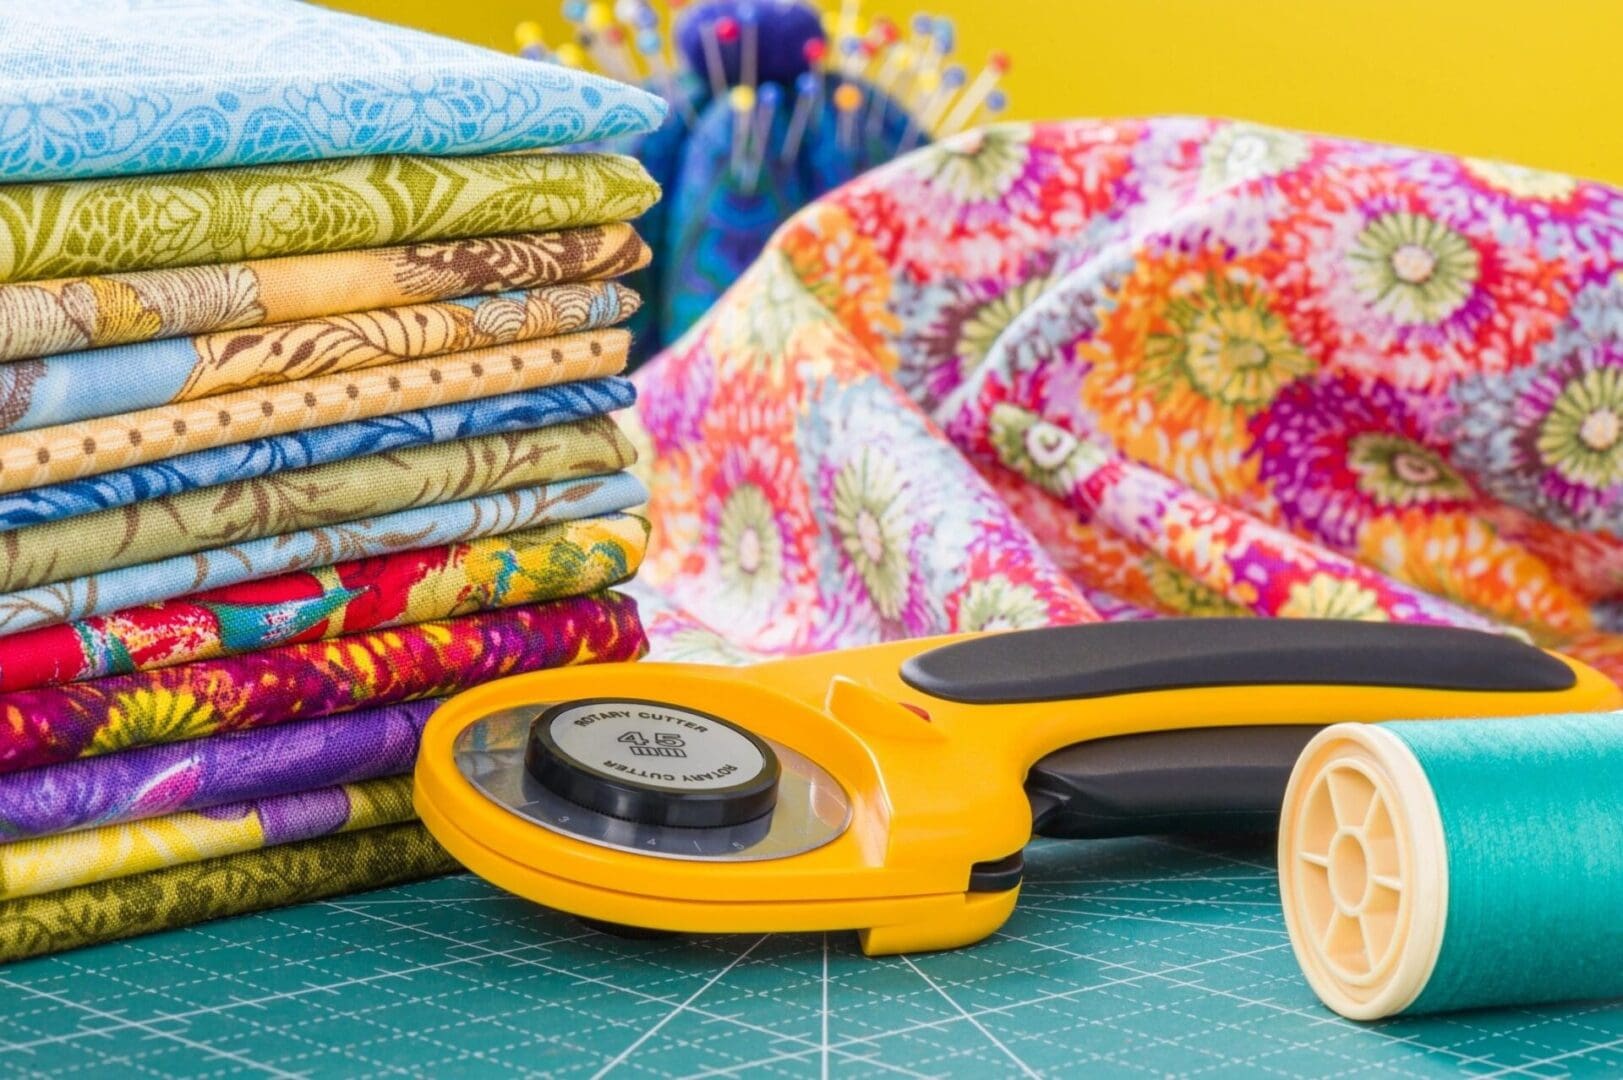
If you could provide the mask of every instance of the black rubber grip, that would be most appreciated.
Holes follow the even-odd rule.
[[[906,660],[900,674],[911,687],[941,699],[973,704],[1043,702],[1160,690],[1204,687],[1314,684],[1498,692],[1544,692],[1570,689],[1576,682],[1575,672],[1558,658],[1510,637],[1453,628],[1351,621],[1347,620],[1243,619],[1173,619],[1083,625],[994,634],[934,649]]]
[[[1178,833],[1235,834],[1263,833],[1275,830],[1288,778],[1304,746],[1321,729],[1311,725],[1187,729],[1112,737],[1074,745],[1046,756],[1028,774],[1026,789],[1032,808],[1034,833],[1058,838],[1097,838]]]

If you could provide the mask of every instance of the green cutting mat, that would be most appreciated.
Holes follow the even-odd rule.
[[[850,934],[631,941],[607,937],[462,876],[271,913],[0,968],[0,1069],[23,1074],[58,1072],[79,1076],[661,1075],[718,1076],[1156,1075],[1219,1076],[1538,1076],[1623,1074],[1623,1004],[1511,1010],[1361,1027],[1335,1018],[1319,1006],[1298,975],[1283,929],[1267,850],[1146,841],[1034,844],[1021,907],[1004,931],[980,947],[944,954],[866,959]]]

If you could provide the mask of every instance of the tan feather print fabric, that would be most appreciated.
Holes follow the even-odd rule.
[[[573,281],[602,280],[623,276],[648,264],[649,250],[628,224],[613,224],[560,231],[413,244],[392,247],[90,277],[70,277],[24,284],[0,284],[0,361],[49,356],[59,353],[521,289]]]
[[[474,306],[449,303],[414,305],[201,336],[192,341],[197,363],[175,401],[203,398],[241,389],[422,358],[568,334],[591,325],[614,325],[630,317],[641,304],[635,292],[610,282],[579,282],[534,289],[514,299],[493,296]]]

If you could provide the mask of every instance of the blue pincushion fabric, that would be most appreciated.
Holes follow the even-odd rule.
[[[556,146],[652,130],[664,117],[665,103],[641,90],[579,71],[538,63],[290,0],[0,0],[0,181],[103,177],[380,154],[476,154]]]

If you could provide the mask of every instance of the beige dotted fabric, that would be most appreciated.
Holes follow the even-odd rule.
[[[248,390],[101,419],[0,436],[0,494],[66,481],[186,453],[289,432],[615,374],[624,369],[631,336],[624,330],[604,330],[473,351]]]

